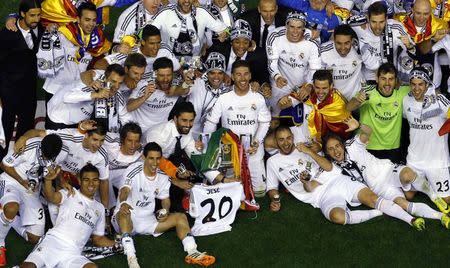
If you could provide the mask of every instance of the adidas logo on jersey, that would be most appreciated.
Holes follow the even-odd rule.
[[[283,170],[280,166],[279,171],[280,172],[284,171]]]
[[[230,111],[234,110],[233,109],[231,106],[226,110]]]

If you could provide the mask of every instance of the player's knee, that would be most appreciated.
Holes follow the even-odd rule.
[[[329,217],[331,222],[335,223],[336,224],[344,225],[345,223],[345,210],[341,208],[333,208],[330,212]]]
[[[416,177],[417,174],[411,168],[407,167],[406,167],[402,169],[400,173],[400,179],[403,185],[404,184],[412,183]]]
[[[17,214],[20,208],[18,203],[16,202],[12,202],[5,204],[5,206],[3,208],[4,215],[9,219],[13,219]]]
[[[175,213],[176,218],[176,222],[179,223],[186,223],[188,222],[187,217],[184,213]]]
[[[84,265],[83,268],[97,268],[98,266],[94,263],[88,263]]]
[[[22,268],[37,268],[37,266],[33,263],[27,262],[22,263],[19,267]]]

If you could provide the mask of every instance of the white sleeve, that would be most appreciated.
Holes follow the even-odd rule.
[[[142,96],[144,92],[145,88],[147,85],[146,83],[144,86],[143,84],[140,88],[138,87],[137,87],[133,90],[132,91],[129,97],[129,99],[136,99]]]
[[[447,34],[446,36],[437,42],[432,46],[432,53],[434,53],[439,50],[445,48],[446,43],[448,43],[450,37]]]
[[[133,5],[129,7],[119,16],[117,23],[114,33],[113,43],[120,43],[122,39],[124,36],[134,34],[136,25],[136,15],[133,9],[135,9],[137,5]]]
[[[311,41],[315,46],[310,50],[310,54],[311,52],[308,62],[308,73],[306,79],[306,80],[308,83],[312,83],[313,79],[313,74],[314,76],[315,71],[321,69],[322,65],[321,60],[319,56],[320,55],[319,51],[319,47],[316,42]]]
[[[10,167],[14,167],[18,166],[23,163],[26,162],[27,159],[31,157],[32,156],[28,154],[26,150],[27,148],[27,146],[26,145],[24,153],[17,154],[12,150],[9,151],[7,155],[3,158],[2,162],[5,166]],[[29,149],[28,153],[30,151]]]
[[[195,145],[195,141],[192,136],[191,136],[187,145],[184,149],[187,154],[189,157],[193,154],[201,154],[201,152],[196,149]]]
[[[255,139],[260,142],[263,142],[268,130],[270,126],[271,117],[271,113],[266,105],[264,100],[260,101],[260,106],[258,110],[258,121],[259,125],[255,135]]]
[[[161,200],[169,198],[169,189],[171,184],[167,175],[162,175],[166,177],[166,179],[162,182],[161,189],[159,189],[159,192],[156,197],[157,198]]]
[[[220,33],[224,31],[227,27],[224,22],[215,18],[211,13],[204,8],[198,8],[197,10],[199,15],[203,18],[207,20],[207,22],[206,27],[211,30],[217,33]]]
[[[270,76],[273,78],[278,74],[280,74],[280,72],[278,68],[278,63],[279,57],[278,50],[276,44],[276,40],[275,33],[277,33],[277,31],[272,31],[268,36],[266,42],[266,51],[268,63],[268,68]]]
[[[279,183],[279,179],[278,177],[279,173],[277,169],[276,171],[276,167],[273,158],[269,158],[267,162],[266,172],[267,178],[266,182],[267,186],[267,192],[271,190],[278,190]]]
[[[92,91],[89,87],[86,87],[82,88],[76,88],[68,91],[64,94],[63,98],[63,102],[66,103],[77,103],[89,101],[93,101],[92,97],[91,96]]]
[[[222,115],[222,100],[223,100],[222,96],[220,96],[213,107],[209,114],[207,116],[203,130],[204,133],[211,133],[215,131]]]
[[[207,171],[203,173],[209,183],[210,182],[212,184],[214,180],[220,173],[218,170],[210,170],[208,171]]]
[[[100,215],[93,231],[92,234],[98,236],[104,236],[105,226],[105,211],[103,208],[103,206],[99,206],[100,208]]]
[[[122,126],[127,123],[131,121],[132,121],[132,117],[130,113],[127,111],[126,104],[125,100],[122,94],[119,93],[118,98],[119,101],[118,106],[119,120]]]
[[[450,102],[445,96],[441,94],[437,94],[437,97],[438,103],[443,111],[442,116],[445,119],[447,119],[447,116],[449,112],[450,108]]]
[[[108,55],[103,58],[107,61],[107,63],[110,65],[115,64],[119,64],[123,66],[128,55],[119,53],[114,53],[109,55]]]

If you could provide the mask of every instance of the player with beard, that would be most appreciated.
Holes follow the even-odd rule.
[[[263,142],[268,130],[271,118],[269,110],[262,95],[251,90],[250,82],[252,75],[249,63],[243,60],[238,60],[233,63],[232,70],[232,79],[234,83],[233,90],[221,95],[218,99],[208,115],[203,130],[204,133],[211,133],[215,131],[219,122],[221,122],[222,127],[228,128],[240,137],[241,141],[248,156],[248,164],[252,181],[252,185],[255,196],[260,197],[265,195],[265,184],[264,180],[265,174],[265,170],[263,158],[264,154]],[[211,182],[220,172],[216,170],[216,174],[212,175],[208,178]]]
[[[415,218],[404,211],[401,207],[389,200],[378,196],[363,184],[356,180],[352,180],[341,174],[341,170],[335,167],[325,158],[317,154],[303,143],[294,145],[292,133],[288,127],[280,126],[274,131],[280,153],[269,158],[267,162],[267,186],[268,194],[271,200],[270,207],[271,211],[279,211],[281,206],[278,189],[279,181],[283,184],[295,198],[314,207],[319,207],[326,218],[335,224],[357,224],[366,221],[383,213],[404,221],[418,230],[423,230],[425,222],[422,218]],[[353,206],[363,204],[376,210],[348,210],[347,204]]]
[[[189,87],[185,88],[173,85],[174,76],[173,65],[172,61],[166,57],[162,57],[155,60],[153,64],[153,72],[152,76],[155,76],[154,81],[149,80],[147,85],[132,91],[127,104],[127,109],[131,116],[133,121],[139,122],[144,133],[151,128],[161,123],[166,121],[169,114],[178,99],[179,95],[186,95],[189,91]]]
[[[27,258],[20,266],[21,268],[42,267],[73,267],[94,268],[98,266],[80,254],[90,237],[95,245],[101,247],[114,246],[115,242],[104,236],[105,224],[105,216],[102,204],[96,201],[94,197],[100,184],[99,173],[98,169],[91,164],[87,164],[81,169],[78,177],[80,189],[75,191],[73,197],[65,190],[56,191],[53,187],[53,182],[58,176],[61,170],[59,167],[50,170],[44,179],[43,191],[47,201],[59,206],[60,211],[55,225],[47,232],[45,236],[34,249]]]
[[[119,191],[119,198],[113,218],[113,224],[116,231],[122,234],[122,241],[124,248],[124,252],[127,256],[128,264],[129,268],[138,268],[139,266],[135,253],[134,243],[131,235],[138,234],[144,234],[157,236],[170,229],[175,228],[178,237],[181,241],[185,250],[188,254],[185,258],[186,263],[208,266],[215,262],[215,258],[197,250],[197,246],[193,236],[191,236],[189,224],[184,213],[168,213],[172,202],[169,198],[169,189],[171,184],[168,176],[158,170],[162,154],[161,146],[154,142],[150,142],[144,148],[143,156],[144,162],[132,164],[125,172],[125,179]],[[162,209],[155,212],[155,198],[161,200]]]
[[[444,200],[438,197],[437,193],[433,190],[426,179],[415,172],[409,167],[402,165],[395,165],[387,159],[379,159],[370,154],[365,148],[371,133],[371,128],[361,124],[360,133],[353,138],[344,142],[338,136],[331,134],[324,138],[324,148],[328,156],[332,159],[335,164],[341,168],[343,174],[349,176],[353,180],[362,182],[378,195],[392,201],[397,204],[410,214],[421,217],[440,220],[443,225],[448,229],[450,228],[450,218],[444,213],[448,213],[448,207]],[[413,202],[407,201],[403,192],[410,190],[422,191],[427,194],[434,203],[443,208],[440,212],[433,209],[424,203]]]

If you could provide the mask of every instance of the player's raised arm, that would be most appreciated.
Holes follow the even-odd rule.
[[[62,195],[59,191],[55,191],[55,190],[52,184],[53,182],[58,176],[61,170],[59,166],[54,169],[50,168],[48,168],[48,172],[47,176],[44,177],[44,181],[43,192],[45,197],[47,201],[52,203],[58,205],[61,203],[62,199]]]

